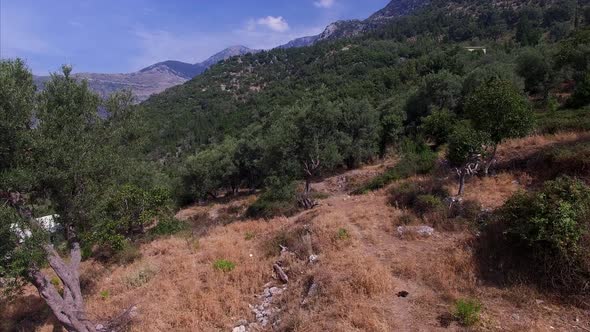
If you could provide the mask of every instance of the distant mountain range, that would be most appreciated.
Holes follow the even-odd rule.
[[[212,56],[203,62],[194,64],[171,60],[157,63],[133,73],[110,74],[90,73],[80,73],[73,75],[79,79],[85,79],[88,81],[90,88],[104,98],[116,91],[124,89],[131,89],[139,103],[153,94],[159,93],[173,86],[182,84],[198,75],[202,73],[211,66],[221,61],[234,56],[243,55],[250,53],[255,53],[260,51],[241,46],[232,46]],[[49,76],[35,76],[35,81],[38,87],[42,89]]]
[[[281,48],[302,47],[309,46],[322,41],[353,37],[371,30],[382,25],[386,24],[392,19],[408,15],[421,8],[429,4],[430,0],[392,0],[387,6],[375,13],[365,20],[341,20],[328,25],[324,31],[318,35],[299,38],[292,41],[284,45],[278,46]]]
[[[219,52],[203,62],[194,64],[171,60],[157,63],[133,73],[117,74],[81,73],[73,75],[78,78],[87,80],[91,89],[103,97],[107,97],[114,92],[123,89],[131,89],[138,102],[144,101],[150,96],[161,92],[173,86],[182,84],[199,75],[213,65],[230,57],[244,55],[261,51],[242,46],[233,46]],[[319,35],[298,38],[278,47],[279,48],[290,48],[310,46],[318,42],[356,36],[386,23],[392,19],[406,15],[428,4],[430,0],[393,0],[385,7],[364,20],[343,20],[332,23]],[[41,90],[49,78],[48,76],[35,76],[35,81]]]

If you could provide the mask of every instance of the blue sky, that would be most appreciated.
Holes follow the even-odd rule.
[[[267,49],[279,45],[295,38],[319,33],[330,23],[339,19],[364,18],[385,6],[390,0],[167,0],[0,0],[0,58],[20,57],[25,59],[35,74],[42,75],[55,71],[64,63],[72,64],[76,72],[100,72],[105,73],[132,72],[157,62],[170,59],[193,63],[202,61],[211,55],[229,46],[241,44],[252,48]]]

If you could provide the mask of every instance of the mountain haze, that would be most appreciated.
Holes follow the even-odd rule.
[[[125,89],[131,89],[138,102],[144,101],[150,96],[161,92],[171,87],[184,83],[198,75],[202,74],[206,70],[213,65],[229,58],[235,56],[259,52],[259,50],[250,49],[244,46],[232,46],[212,56],[203,62],[192,64],[179,61],[170,60],[157,63],[132,73],[103,74],[99,73],[81,73],[73,75],[79,79],[84,79],[88,81],[90,88],[104,98],[117,91]],[[48,76],[36,76],[35,81],[38,87],[42,90],[44,84],[49,78]]]

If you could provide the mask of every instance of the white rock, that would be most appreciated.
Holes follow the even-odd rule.
[[[433,235],[435,230],[432,227],[428,226],[399,226],[397,229],[398,235],[402,236],[408,233],[414,233],[421,236],[429,237]]]
[[[246,327],[242,325],[243,326],[240,326],[233,328],[232,332],[246,332]]]
[[[272,297],[273,296],[274,296],[282,294],[283,290],[279,288],[275,287],[273,287],[269,289],[269,291]]]

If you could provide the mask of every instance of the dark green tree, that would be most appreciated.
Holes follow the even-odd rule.
[[[546,56],[536,49],[526,49],[517,59],[517,68],[516,70],[519,75],[524,78],[526,91],[530,93],[542,93],[544,100],[548,99],[549,91],[553,84],[555,74],[552,69],[553,67],[548,56]]]
[[[366,100],[360,100],[346,99],[341,106],[341,114],[340,125],[342,133],[342,140],[340,141],[342,153],[345,162],[349,168],[357,167],[359,163],[368,160],[377,154],[379,134],[379,115],[375,108]]]
[[[484,173],[487,175],[491,166],[494,162],[498,145],[506,139],[521,137],[527,134],[533,127],[534,120],[532,110],[528,101],[521,93],[511,82],[497,79],[488,82],[477,89],[467,98],[464,109],[465,114],[472,122],[475,129],[484,133],[489,137],[490,146],[484,166]]]
[[[449,144],[447,154],[447,158],[451,166],[454,167],[457,173],[459,183],[458,196],[464,195],[465,181],[467,177],[475,174],[479,171],[482,161],[482,156],[484,152],[484,146],[488,140],[485,134],[474,129],[468,121],[462,121],[456,125],[449,136],[448,140]]]

